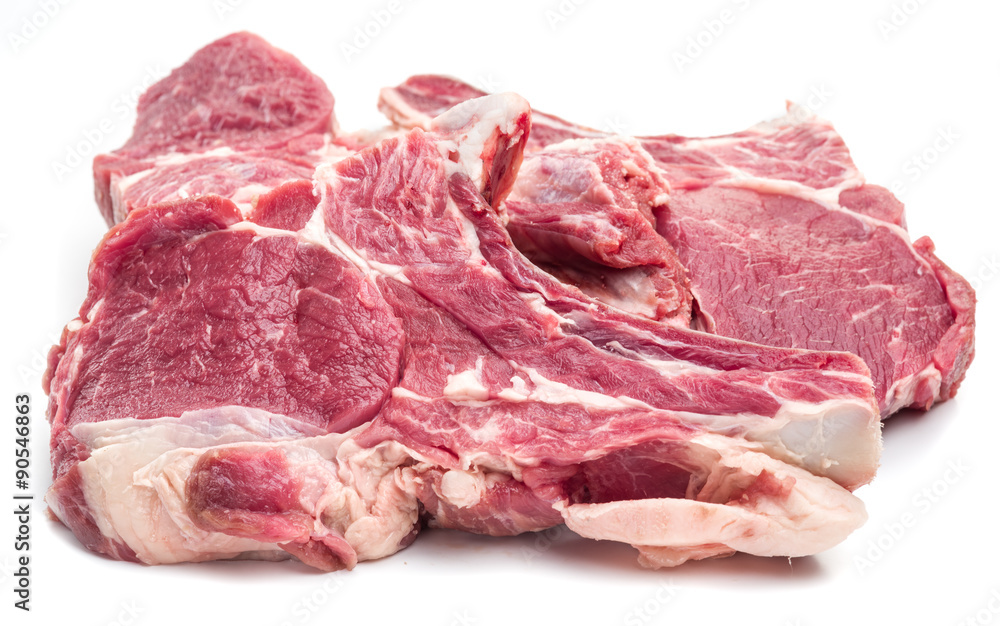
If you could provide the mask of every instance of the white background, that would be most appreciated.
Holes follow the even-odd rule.
[[[179,623],[292,624],[730,623],[788,625],[867,623],[944,624],[1000,622],[1000,575],[996,517],[999,456],[997,313],[1000,296],[997,232],[998,133],[999,5],[984,1],[849,0],[821,3],[786,0],[632,3],[605,0],[481,3],[399,0],[396,14],[367,41],[356,37],[389,0],[344,3],[187,0],[149,6],[141,2],[4,0],[0,14],[0,190],[0,294],[3,315],[0,384],[0,621],[4,624],[175,624]],[[492,91],[517,90],[537,108],[583,124],[630,134],[674,133],[694,135],[729,133],[782,113],[785,100],[805,102],[836,124],[869,182],[900,188],[912,235],[932,235],[941,258],[978,286],[977,356],[957,398],[926,413],[903,413],[886,424],[883,464],[874,483],[859,490],[871,520],[840,546],[816,557],[789,560],[739,557],[653,572],[638,568],[632,548],[558,535],[498,539],[429,531],[402,553],[343,574],[320,575],[294,563],[227,563],[149,567],[110,561],[86,552],[65,529],[45,518],[38,498],[32,528],[32,612],[14,611],[12,522],[14,394],[33,395],[34,494],[39,498],[48,483],[47,429],[40,383],[44,353],[84,298],[88,257],[105,230],[92,199],[89,156],[60,177],[54,169],[73,149],[110,151],[125,142],[134,119],[132,100],[144,84],[180,64],[198,48],[229,32],[249,29],[301,58],[334,92],[339,123],[347,130],[381,125],[375,106],[378,89],[417,73],[449,73]],[[677,54],[692,58],[679,68]]]

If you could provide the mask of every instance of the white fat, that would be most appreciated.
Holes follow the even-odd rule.
[[[881,452],[881,421],[873,417],[873,410],[871,406],[858,400],[837,399],[814,403],[785,401],[775,416],[766,420],[747,421],[743,436],[748,440],[760,442],[771,456],[799,465],[820,476],[826,476],[853,489],[872,480]]]
[[[145,465],[149,451],[140,447],[148,441],[143,438],[131,444],[124,444],[93,451],[92,456],[78,466],[87,501],[99,522],[102,534],[127,544],[139,560],[148,563],[169,563],[234,557],[244,552],[278,552],[277,546],[254,540],[201,530],[186,513],[186,479],[197,460],[198,452],[191,450],[165,450]]]
[[[730,437],[705,434],[693,438],[689,443],[692,449],[702,448],[702,452],[691,455],[692,460],[703,456],[707,474],[696,499],[662,498],[627,500],[598,504],[572,504],[564,502],[555,505],[571,530],[586,537],[630,543],[641,551],[640,562],[651,567],[673,566],[691,558],[726,555],[739,551],[762,556],[800,556],[814,554],[834,546],[862,524],[867,517],[862,502],[836,483],[747,448]],[[760,494],[747,500],[740,498],[740,493],[765,471],[787,486],[787,495]]]
[[[301,239],[325,248],[331,248],[333,247],[329,239],[330,235],[326,228],[322,210],[317,208],[303,228],[298,231],[298,235]],[[316,193],[317,188],[324,189],[326,185],[314,182],[314,193]]]
[[[205,158],[229,157],[237,153],[231,147],[220,147],[205,152],[187,153],[174,152],[156,157],[154,162],[156,167],[178,165],[193,162]]]
[[[442,476],[440,484],[440,496],[450,503],[460,508],[467,508],[480,503],[485,486],[485,478],[483,473],[458,470],[449,470]]]
[[[654,369],[666,377],[672,377],[690,374],[709,375],[716,374],[718,370],[685,361],[671,361],[655,359],[627,349],[615,340],[606,344],[607,348],[619,354],[633,358]]]
[[[516,374],[511,377],[511,387],[503,390],[497,394],[499,398],[507,401],[516,402],[521,402],[526,401],[529,397],[530,391],[526,381]]]
[[[489,390],[485,385],[482,379],[483,369],[483,359],[480,355],[477,359],[475,368],[447,376],[447,383],[443,391],[443,396],[453,401],[474,400],[480,401],[489,399]]]
[[[332,138],[327,132],[324,136],[324,143],[321,147],[311,151],[309,154],[322,164],[331,165],[336,163],[355,154],[354,151],[341,145],[332,143]],[[351,133],[351,135],[358,135],[369,131],[359,131],[355,133]]]
[[[849,177],[832,187],[817,189],[796,181],[770,178],[760,178],[749,174],[733,166],[724,166],[733,176],[717,183],[719,186],[748,189],[765,194],[773,194],[790,196],[814,203],[833,211],[844,212],[862,221],[867,226],[881,226],[892,229],[898,234],[902,233],[908,238],[906,231],[897,225],[844,209],[839,203],[840,194],[846,190],[859,187],[865,183],[864,179],[857,170]]]
[[[933,396],[936,400],[939,396],[942,379],[942,373],[932,362],[919,372],[894,381],[886,394],[886,407],[883,414],[889,415],[915,402],[915,394],[918,388],[927,384],[931,385],[933,389]]]
[[[276,546],[201,530],[187,517],[183,483],[198,455],[197,449],[265,438],[269,435],[274,421],[279,433],[290,435],[288,419],[257,410],[237,407],[215,409],[185,413],[181,417],[146,420],[123,419],[73,426],[72,434],[91,448],[90,457],[78,465],[84,493],[92,514],[104,536],[127,544],[144,563],[164,563],[232,557],[247,551],[279,551]]]
[[[86,319],[92,321],[99,312],[105,300],[101,298],[94,303],[88,311],[86,315]]]
[[[722,135],[722,136],[698,138],[686,138],[682,143],[675,146],[680,149],[693,151],[700,150],[710,150],[717,147],[727,146],[743,142],[747,140],[746,136],[730,135]]]
[[[343,434],[331,434],[280,415],[242,407],[222,407],[149,420],[126,419],[74,426],[72,433],[91,448],[90,457],[78,465],[88,509],[106,538],[126,544],[146,564],[229,558],[250,554],[256,557],[280,558],[284,555],[277,545],[203,530],[189,517],[186,485],[192,469],[203,454],[222,447],[238,447],[247,451],[280,449],[290,466],[290,471],[301,482],[300,503],[303,511],[315,517],[314,538],[333,533],[344,537],[362,559],[378,558],[395,552],[418,519],[419,507],[415,497],[401,491],[394,476],[400,466],[422,462],[418,454],[392,441],[361,449],[351,438],[365,426]]]
[[[185,412],[179,417],[166,417],[151,419],[137,419],[127,418],[76,424],[71,429],[73,436],[89,447],[98,448],[128,442],[136,437],[143,437],[155,441],[166,441],[168,446],[183,447],[202,447],[258,439],[293,439],[305,435],[312,436],[324,434],[323,430],[284,416],[253,408],[233,406],[225,406],[217,408]]]
[[[502,439],[504,432],[496,420],[490,419],[477,429],[470,428],[466,425],[463,425],[464,430],[475,440],[480,443],[494,442]]]
[[[260,183],[251,183],[241,187],[233,192],[230,198],[237,206],[244,217],[248,217],[252,212],[259,196],[267,193],[273,190],[274,186],[267,185]]]
[[[69,373],[68,380],[76,381],[79,370],[79,365],[83,358],[84,352],[82,344],[78,344],[71,354]]]
[[[447,201],[448,211],[461,220],[462,236],[469,254],[466,264],[481,267],[487,271],[495,271],[493,267],[488,265],[480,250],[481,242],[477,232],[473,223],[462,214],[450,196]]]
[[[422,402],[432,402],[432,398],[418,394],[413,391],[401,386],[396,386],[391,391],[391,396],[395,398],[406,399]]]
[[[577,325],[575,321],[559,315],[549,307],[547,302],[543,296],[536,292],[520,292],[520,296],[525,303],[534,311],[540,315],[547,318],[553,319],[558,326],[570,326]]]
[[[659,303],[654,286],[651,279],[645,272],[643,268],[626,268],[617,271],[609,272],[604,276],[606,291],[596,294],[595,298],[624,311],[656,320],[657,307]]]
[[[407,465],[418,468],[427,467],[421,457],[413,451],[395,442],[384,442],[372,448],[362,448],[352,438],[348,438],[338,449],[336,458],[339,480],[344,492],[352,497],[356,504],[348,519],[337,520],[344,527],[343,536],[357,552],[359,560],[368,560],[387,556],[399,550],[402,542],[412,531],[418,521],[420,506],[416,497],[402,488],[400,479],[401,467]],[[325,514],[334,517],[344,509],[335,498],[327,501],[323,507]],[[353,432],[360,432],[363,426]]]
[[[295,233],[283,229],[279,229],[262,226],[254,222],[248,221],[241,221],[229,226],[228,230],[235,231],[248,231],[254,233],[256,237],[260,238],[273,237],[295,237]]]
[[[384,113],[395,123],[406,128],[418,127],[429,131],[432,117],[412,107],[401,97],[395,88],[387,87],[380,90],[379,98],[379,109]]]
[[[113,216],[116,223],[123,221],[126,217],[126,213],[123,199],[129,188],[139,181],[155,172],[155,168],[150,168],[125,176],[113,175],[110,187],[113,211]]]
[[[641,408],[652,409],[647,404],[626,396],[614,397],[599,393],[577,389],[568,385],[548,379],[533,368],[518,368],[527,376],[534,386],[525,397],[522,390],[513,388],[503,390],[497,395],[502,399],[512,401],[526,401],[539,402],[547,404],[578,404],[590,407],[622,409],[629,408]]]
[[[817,189],[796,181],[772,178],[762,178],[751,175],[732,165],[727,165],[723,168],[730,172],[731,177],[719,182],[719,186],[749,189],[764,194],[770,194],[791,196],[819,204],[828,209],[835,210],[839,209],[839,195],[845,189],[856,187],[862,184],[853,179],[849,179],[833,187]]]
[[[483,189],[485,175],[482,158],[487,143],[494,140],[494,135],[497,130],[506,135],[516,132],[516,121],[518,113],[530,111],[530,105],[520,96],[513,93],[501,93],[468,100],[455,106],[431,121],[430,127],[432,131],[445,137],[437,140],[437,146],[443,157],[448,159],[451,153],[459,154],[459,162],[478,189]]]

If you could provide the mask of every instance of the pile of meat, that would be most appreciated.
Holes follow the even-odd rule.
[[[133,136],[121,149],[94,159],[96,200],[110,228],[92,256],[87,299],[50,354],[47,377],[54,482],[46,498],[51,510],[91,551],[148,564],[235,558],[294,558],[328,571],[392,554],[411,543],[423,525],[501,536],[565,525],[583,537],[631,543],[651,568],[733,553],[798,556],[830,549],[863,523],[866,512],[852,491],[872,479],[879,460],[881,419],[904,407],[927,408],[954,395],[973,355],[974,295],[969,284],[935,257],[930,239],[909,240],[900,203],[884,188],[866,184],[832,126],[799,110],[736,134],[706,138],[613,136],[542,114],[514,93],[488,95],[450,78],[420,75],[382,92],[379,105],[393,124],[379,131],[346,133],[335,124],[332,96],[323,82],[291,56],[249,33],[236,33],[209,45],[142,96]]]

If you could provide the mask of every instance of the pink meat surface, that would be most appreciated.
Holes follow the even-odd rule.
[[[642,141],[672,184],[670,211],[659,214],[658,229],[676,250],[691,279],[704,327],[709,331],[761,343],[812,349],[841,349],[860,355],[870,367],[883,417],[906,407],[925,409],[953,396],[974,354],[974,294],[968,283],[938,260],[928,237],[913,243],[906,232],[902,205],[885,188],[865,184],[839,136],[828,123],[814,119],[801,120],[794,114],[733,136],[706,139],[650,138]]]
[[[323,82],[291,55],[272,46],[256,35],[243,32],[229,35],[199,50],[190,60],[148,90],[139,100],[137,120],[131,138],[120,150],[94,158],[95,198],[108,226],[123,220],[130,210],[153,203],[212,193],[251,207],[254,196],[284,181],[310,177],[324,147],[331,142],[334,127],[333,98]]]
[[[974,355],[975,295],[968,282],[939,260],[928,237],[912,242],[906,230],[902,204],[882,187],[865,184],[843,141],[830,124],[794,107],[786,116],[731,135],[695,139],[673,135],[638,138],[656,172],[669,184],[669,201],[654,207],[657,228],[686,272],[695,308],[694,328],[765,345],[821,350],[845,350],[861,356],[870,368],[883,418],[905,407],[924,409],[954,396]],[[427,115],[470,96],[472,88],[454,79],[422,75],[382,91],[380,107],[397,125],[425,127]],[[533,111],[533,134],[525,169],[569,139],[591,139],[600,133]],[[571,257],[553,271],[567,282],[583,283]],[[521,235],[517,219],[511,218],[515,241],[531,257],[537,245]],[[613,245],[621,236],[616,232],[605,239]],[[539,195],[547,193],[544,182],[535,186]]]
[[[535,263],[564,282],[575,285],[594,298],[628,312],[686,327],[692,322],[692,297],[686,271],[671,246],[655,230],[654,211],[668,211],[669,185],[656,171],[649,156],[634,140],[610,139],[570,140],[545,148],[527,157],[513,189],[504,206],[509,220],[507,228],[516,247]]]
[[[872,479],[878,463],[881,425],[868,365],[848,352],[767,346],[686,328],[698,283],[686,280],[683,250],[655,234],[675,208],[667,178],[638,143],[592,136],[587,143],[544,148],[538,138],[574,132],[569,123],[532,113],[525,100],[513,94],[455,99],[409,131],[332,137],[332,96],[297,61],[250,34],[238,34],[209,45],[142,99],[134,139],[95,165],[98,198],[139,198],[115,214],[99,206],[114,224],[92,257],[87,299],[52,352],[45,382],[52,428],[53,485],[45,500],[87,548],[114,558],[151,564],[231,558],[294,558],[325,571],[392,554],[410,544],[424,524],[500,536],[565,525],[582,536],[633,544],[645,565],[656,567],[740,551],[761,555],[806,556],[834,546],[865,520],[864,507],[851,491]],[[559,281],[516,250],[507,228],[519,202],[562,219],[578,211],[582,221],[524,235],[546,249],[616,271],[646,270],[671,283],[663,315],[638,315],[603,298],[586,284]],[[584,174],[578,187],[562,182],[547,196],[518,177],[531,167],[556,181],[563,166]],[[855,204],[874,215],[878,198],[858,197]],[[584,240],[600,222],[609,226],[592,246]],[[216,91],[205,76],[225,76],[229,90]],[[937,357],[963,368],[960,350]],[[246,195],[235,176],[260,187]]]

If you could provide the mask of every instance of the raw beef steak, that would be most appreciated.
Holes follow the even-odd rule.
[[[933,255],[933,245],[927,236],[911,243],[903,221],[903,207],[886,188],[865,184],[839,136],[827,122],[793,114],[733,136],[699,140],[668,137],[642,140],[672,185],[670,211],[659,215],[659,231],[670,241],[687,269],[705,330],[761,343],[813,349],[844,349],[859,355],[869,364],[883,417],[905,407],[924,409],[954,396],[974,353],[974,294],[968,283]]]
[[[98,156],[94,161],[95,195],[99,208],[109,225],[122,221],[132,209],[152,203],[180,199],[211,193],[232,199],[245,212],[250,210],[253,196],[289,180],[310,179],[315,166],[329,155],[348,152],[330,144],[334,129],[333,98],[323,82],[292,56],[250,33],[234,33],[199,50],[188,62],[154,85],[139,99],[137,120],[130,141],[112,154]]]
[[[954,396],[974,353],[974,294],[968,283],[933,255],[933,245],[927,236],[911,243],[903,218],[903,206],[885,188],[865,184],[842,140],[829,123],[795,109],[787,116],[732,135],[706,138],[670,136],[639,138],[656,170],[669,184],[669,200],[653,206],[658,230],[669,243],[686,272],[695,306],[694,328],[762,344],[822,350],[846,350],[861,356],[871,369],[881,413],[885,417],[907,406],[923,409]],[[380,107],[397,125],[427,127],[429,115],[481,92],[452,78],[416,75],[398,87],[382,89]],[[575,145],[565,139],[600,137],[599,133],[539,112],[532,112],[533,137],[524,170],[540,169],[532,162]],[[555,204],[547,211],[535,209],[538,215],[562,214],[561,222],[578,223],[593,219],[578,207]],[[511,211],[511,231],[530,257],[536,245],[522,236],[518,211]],[[558,277],[577,283],[577,261],[571,258],[554,271]],[[531,182],[543,195],[571,166]],[[614,233],[607,241],[615,245],[625,233]]]
[[[867,366],[853,354],[769,347],[699,332],[623,312],[540,270],[515,249],[505,228],[501,203],[512,191],[530,132],[530,109],[520,97],[508,94],[471,100],[409,132],[390,134],[346,158],[318,158],[310,181],[269,179],[244,208],[237,206],[225,177],[199,176],[198,197],[133,206],[107,234],[92,259],[88,298],[51,355],[48,377],[55,481],[47,499],[54,513],[90,548],[116,558],[161,563],[238,557],[275,558],[291,555],[324,571],[391,554],[410,543],[423,523],[497,535],[539,530],[563,523],[583,536],[634,544],[646,565],[661,566],[740,551],[763,555],[805,555],[832,547],[865,520],[863,505],[849,491],[871,480],[879,461],[880,424]],[[253,127],[211,138],[211,150],[243,151],[267,133]],[[166,81],[227,67],[225,53],[211,67],[203,51]],[[305,108],[315,101],[310,92],[289,91]],[[190,105],[165,102],[156,110],[174,111]]]

